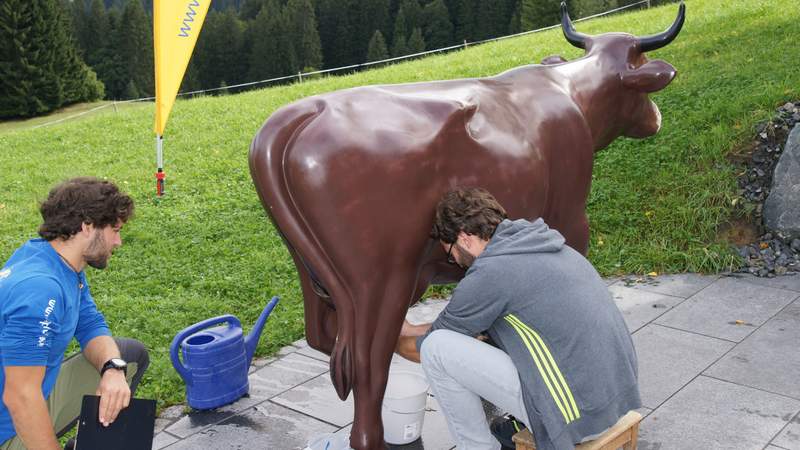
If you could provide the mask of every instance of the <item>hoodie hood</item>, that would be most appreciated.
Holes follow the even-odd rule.
[[[504,255],[540,253],[552,253],[560,251],[565,246],[565,239],[558,231],[549,228],[541,218],[532,222],[522,219],[512,221],[507,219],[499,223],[489,243],[480,257],[488,257]]]

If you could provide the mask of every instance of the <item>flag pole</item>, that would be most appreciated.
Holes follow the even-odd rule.
[[[163,135],[156,135],[156,146],[157,168],[157,173],[155,174],[156,180],[157,196],[162,197],[164,193],[165,178],[165,174],[163,170]]]

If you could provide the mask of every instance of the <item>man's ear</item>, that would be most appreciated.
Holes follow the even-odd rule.
[[[621,75],[622,82],[625,87],[636,91],[648,93],[658,91],[664,88],[673,80],[677,73],[675,68],[667,62],[660,60],[654,60],[648,62],[637,68],[629,70]]]
[[[91,234],[95,228],[94,225],[86,222],[83,222],[81,228],[81,233],[83,233],[87,235]]]

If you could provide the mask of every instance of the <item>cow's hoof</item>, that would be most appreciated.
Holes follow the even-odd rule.
[[[371,432],[359,431],[354,427],[351,432],[350,440],[350,444],[353,450],[386,450],[387,448],[383,438],[383,431],[380,422],[377,427],[373,426]],[[378,427],[378,431],[374,429]]]

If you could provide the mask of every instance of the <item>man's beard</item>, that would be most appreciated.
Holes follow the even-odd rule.
[[[107,244],[99,231],[92,239],[87,249],[84,254],[84,258],[89,266],[98,269],[103,269],[107,267],[109,259],[111,255],[107,248]]]
[[[456,258],[456,263],[462,268],[466,270],[473,264],[476,258],[457,243],[455,245],[458,250],[458,258]]]

